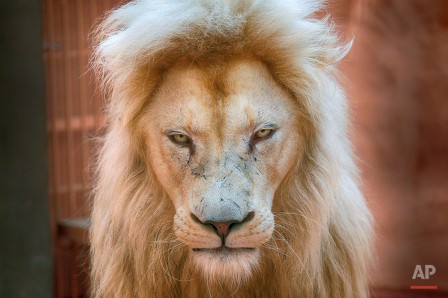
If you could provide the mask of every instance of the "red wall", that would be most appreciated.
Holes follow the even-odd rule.
[[[342,63],[342,73],[346,78],[344,82],[351,102],[354,140],[364,182],[364,191],[376,221],[376,267],[372,279],[374,288],[407,288],[411,285],[437,285],[439,289],[448,290],[448,1],[440,0],[379,0],[354,0],[335,2],[329,9],[346,38],[355,37],[353,49]],[[433,264],[437,269],[436,274],[426,281],[411,280],[416,264]]]

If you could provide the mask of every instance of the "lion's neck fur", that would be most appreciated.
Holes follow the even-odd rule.
[[[185,247],[178,247],[178,243],[164,242],[149,244],[143,249],[125,253],[113,261],[117,267],[110,269],[120,271],[111,274],[117,279],[111,281],[103,293],[106,298],[112,293],[114,297],[264,297],[296,297],[297,293],[301,293],[301,297],[365,297],[365,281],[358,278],[351,278],[351,274],[356,274],[360,264],[354,263],[361,260],[359,255],[349,256],[345,254],[344,250],[345,243],[341,242],[332,243],[328,242],[317,248],[320,252],[320,258],[314,260],[300,252],[300,239],[293,239],[280,232],[275,232],[274,237],[280,240],[272,241],[262,250],[260,265],[247,280],[237,283],[225,280],[219,280],[213,281],[206,278],[195,267],[187,252]],[[157,237],[164,233],[154,232],[152,237]],[[325,248],[326,245],[333,246],[339,246],[331,249]],[[334,234],[335,239],[340,238]],[[122,283],[118,287],[116,283]],[[136,264],[138,268],[132,266]]]

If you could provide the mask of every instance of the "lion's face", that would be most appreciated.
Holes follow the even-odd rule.
[[[301,140],[299,129],[299,116],[296,104],[288,93],[284,91],[261,62],[246,59],[233,61],[221,66],[218,73],[207,66],[184,62],[180,62],[167,71],[145,115],[145,128],[148,160],[159,181],[170,197],[175,207],[174,230],[177,238],[190,248],[193,259],[206,274],[225,276],[245,276],[257,264],[260,248],[270,239],[274,229],[274,219],[271,209],[275,191],[300,156]]]

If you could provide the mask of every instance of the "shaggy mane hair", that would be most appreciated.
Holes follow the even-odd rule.
[[[124,5],[110,13],[95,33],[98,40],[93,65],[98,72],[108,98],[106,116],[109,127],[99,157],[91,227],[92,293],[94,297],[238,297],[367,297],[367,266],[370,253],[371,217],[358,186],[357,172],[347,134],[346,99],[336,80],[335,65],[346,53],[351,45],[341,46],[327,19],[315,19],[315,14],[321,7],[321,2],[304,0],[215,0],[137,0]],[[261,251],[260,263],[249,279],[233,283],[208,279],[197,272],[186,249],[176,238],[173,231],[174,207],[144,159],[145,146],[139,122],[144,108],[150,101],[164,72],[176,61],[185,58],[217,66],[230,57],[238,57],[249,53],[263,61],[277,80],[298,102],[305,117],[302,129],[306,132],[306,147],[303,156],[281,184],[275,196],[272,209],[276,223],[272,239]]]

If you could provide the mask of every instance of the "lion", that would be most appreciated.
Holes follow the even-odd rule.
[[[93,66],[98,72],[108,98],[106,111],[107,127],[98,160],[91,229],[92,296],[100,297],[368,297],[368,271],[372,233],[372,218],[360,191],[358,174],[349,140],[346,99],[337,79],[336,64],[350,49],[350,43],[342,44],[327,18],[316,19],[323,4],[315,1],[183,0],[139,0],[130,2],[111,12],[98,28]]]

